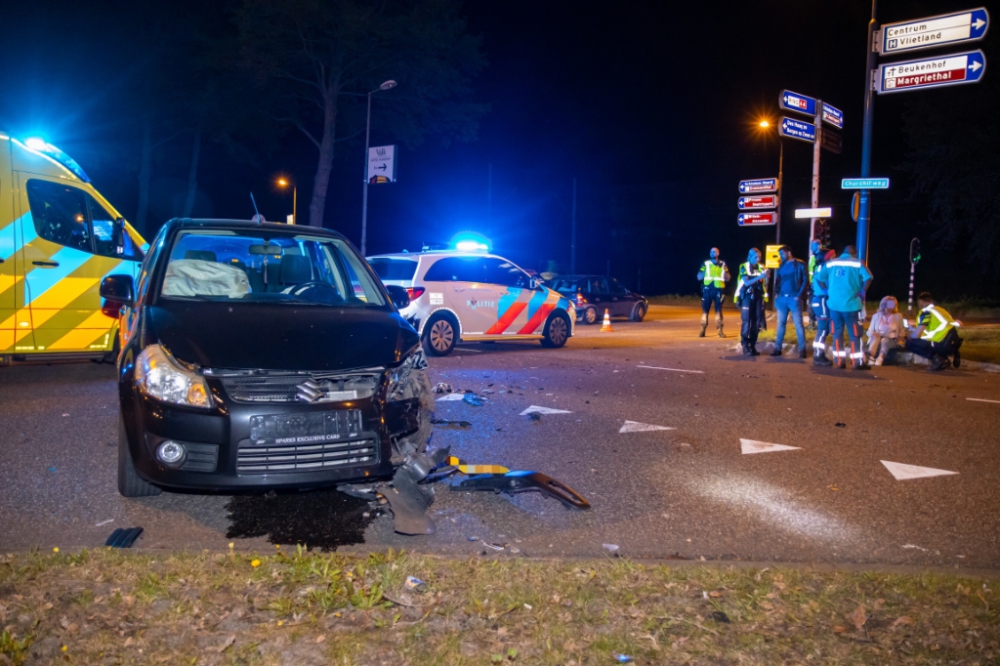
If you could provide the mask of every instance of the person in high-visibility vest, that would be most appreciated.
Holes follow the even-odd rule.
[[[828,295],[827,290],[819,281],[825,269],[825,263],[836,256],[834,252],[822,246],[819,240],[813,240],[810,247],[811,251],[810,261],[813,266],[810,277],[811,290],[812,294],[810,301],[811,315],[811,322],[816,323],[816,332],[813,344],[813,359],[814,365],[829,366],[833,363],[826,357],[827,339],[830,334],[830,314],[827,302]]]
[[[739,276],[734,296],[734,303],[738,304],[741,310],[741,341],[743,353],[755,356],[760,355],[755,347],[759,331],[759,322],[768,271],[760,262],[762,255],[759,249],[753,247],[749,252],[747,262],[740,265]]]
[[[872,280],[872,275],[862,261],[856,258],[855,246],[847,246],[841,256],[827,261],[818,278],[818,283],[828,291],[827,301],[833,325],[833,352],[838,368],[845,368],[848,352],[844,345],[843,336],[846,329],[850,339],[850,356],[855,370],[870,369],[865,359],[865,351],[861,341],[862,330],[861,319],[864,307],[864,295]]]
[[[961,362],[959,350],[962,341],[957,332],[958,322],[944,309],[934,304],[932,296],[929,292],[922,292],[918,297],[918,304],[921,309],[915,327],[905,345],[908,351],[931,360],[930,370],[937,371],[945,369],[949,363],[948,357],[952,355],[954,367],[959,367]]]
[[[698,337],[704,337],[707,329],[709,312],[714,302],[716,316],[716,327],[720,338],[727,337],[723,331],[723,314],[722,309],[724,289],[725,285],[730,279],[730,274],[726,263],[719,258],[720,254],[718,248],[710,248],[710,259],[705,261],[701,266],[697,275],[698,281],[702,283],[702,306],[701,329]]]

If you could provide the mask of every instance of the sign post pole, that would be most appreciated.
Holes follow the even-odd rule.
[[[822,123],[822,112],[823,104],[821,100],[816,99],[815,130],[816,135],[813,147],[813,165],[811,195],[811,204],[812,208],[819,208],[819,179],[821,146],[823,130]],[[810,233],[809,237],[811,242],[815,235],[816,218],[812,218],[810,225]]]
[[[778,186],[778,192],[777,190],[778,200],[776,210],[776,243],[780,245],[781,231],[781,207],[783,180],[783,151],[784,143],[779,133],[778,139],[779,143],[779,159]]]
[[[869,23],[867,39],[866,78],[864,102],[863,136],[861,174],[862,179],[870,177],[872,148],[874,87],[876,38],[875,34],[878,26],[876,18],[876,10],[877,0],[872,0],[872,15]],[[868,258],[868,244],[870,217],[870,190],[862,189],[859,194],[859,208],[856,247],[860,259],[866,263]]]

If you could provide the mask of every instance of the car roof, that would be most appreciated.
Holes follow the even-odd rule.
[[[287,234],[304,233],[343,240],[348,240],[338,232],[322,228],[302,225],[292,225],[280,223],[257,223],[243,219],[228,219],[222,218],[218,219],[198,218],[174,218],[165,223],[171,227],[190,228],[253,230],[264,230],[272,232]]]

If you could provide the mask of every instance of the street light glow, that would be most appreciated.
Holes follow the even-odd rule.
[[[283,178],[279,178],[277,181],[277,185],[282,188],[287,187],[288,183],[287,179]]]
[[[770,127],[770,124],[768,120],[761,120],[758,125],[762,128],[766,128]]]
[[[379,90],[385,91],[394,88],[399,84],[394,80],[387,80],[380,85]]]

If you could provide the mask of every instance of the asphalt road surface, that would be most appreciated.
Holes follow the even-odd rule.
[[[432,510],[438,533],[410,538],[393,533],[389,515],[330,491],[240,498],[167,493],[152,498],[124,499],[115,486],[116,404],[113,367],[88,363],[0,367],[0,551],[100,546],[115,527],[142,526],[145,530],[136,547],[151,549],[224,549],[231,540],[240,549],[273,550],[271,543],[305,543],[355,550],[391,547],[459,555],[481,552],[485,543],[506,544],[507,552],[529,556],[601,556],[609,543],[631,557],[931,565],[1000,569],[1000,375],[955,369],[935,374],[918,367],[882,367],[864,373],[821,368],[796,358],[744,357],[732,348],[739,335],[731,313],[728,339],[698,338],[697,313],[689,308],[653,307],[645,323],[615,322],[612,334],[581,325],[565,349],[550,350],[533,343],[466,344],[448,358],[431,360],[432,380],[485,396],[484,407],[448,400],[436,402],[438,419],[469,421],[472,427],[439,427],[432,442],[471,463],[492,463],[544,472],[576,489],[592,503],[591,511],[568,510],[535,492],[512,496],[451,491],[440,483]],[[893,462],[951,473],[898,480],[889,468]],[[534,419],[519,414],[532,406],[566,410]],[[752,453],[763,446],[754,442],[798,447]],[[670,429],[651,430],[627,422]]]

